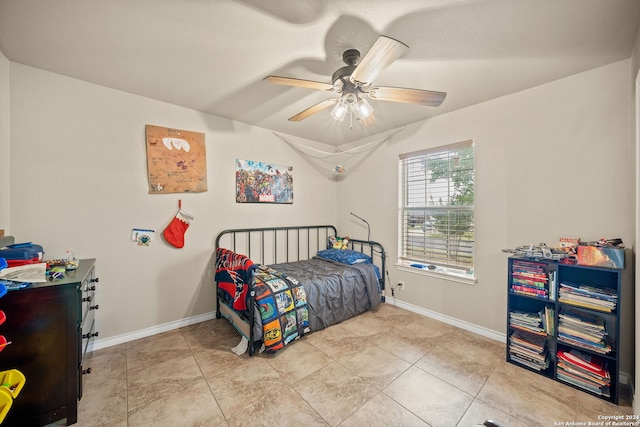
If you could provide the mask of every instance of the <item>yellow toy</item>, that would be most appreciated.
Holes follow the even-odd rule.
[[[329,241],[331,248],[341,250],[347,249],[349,240],[349,236],[342,237],[338,237],[330,236]]]

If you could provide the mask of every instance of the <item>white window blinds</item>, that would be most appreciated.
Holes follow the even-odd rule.
[[[399,244],[401,261],[415,262],[470,271],[473,267],[474,237],[474,151],[473,140],[460,143],[400,155],[400,243]]]

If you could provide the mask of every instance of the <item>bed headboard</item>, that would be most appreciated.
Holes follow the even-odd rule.
[[[255,263],[270,265],[274,264],[312,259],[319,251],[327,248],[329,236],[338,236],[336,227],[332,225],[312,225],[310,226],[270,227],[260,228],[230,229],[220,232],[217,236],[215,242],[216,249],[222,247],[247,256]],[[384,299],[386,265],[386,254],[383,247],[379,242],[350,239],[348,248],[369,255],[380,269],[382,294]]]

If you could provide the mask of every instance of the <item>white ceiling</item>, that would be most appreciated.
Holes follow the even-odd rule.
[[[629,57],[640,23],[640,0],[223,0],[0,0],[0,50],[9,60],[113,88],[205,112],[279,132],[334,145],[340,145],[424,119],[518,91]],[[343,65],[342,51],[354,47],[365,54],[381,33],[410,45],[408,52],[385,70],[375,84],[443,91],[449,94],[440,108],[370,100],[375,110],[376,125],[364,128],[334,121],[328,109],[300,122],[289,122],[287,118],[333,94],[303,88],[272,85],[261,80],[271,74],[330,83],[332,73]]]

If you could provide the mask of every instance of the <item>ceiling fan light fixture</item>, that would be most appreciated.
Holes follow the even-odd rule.
[[[348,111],[348,106],[344,99],[341,99],[332,110],[331,115],[335,120],[342,122],[346,116]]]
[[[358,102],[357,109],[356,108],[357,115],[357,119],[360,120],[365,119],[370,116],[373,112],[373,109],[371,105],[364,99],[360,98]]]

